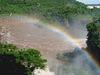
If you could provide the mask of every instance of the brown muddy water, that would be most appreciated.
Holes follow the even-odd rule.
[[[47,67],[51,67],[56,64],[60,64],[61,62],[58,60],[56,58],[57,53],[61,53],[66,52],[73,51],[75,47],[71,42],[70,40],[66,39],[63,37],[59,35],[58,35],[52,31],[46,28],[42,28],[35,25],[36,22],[38,22],[34,19],[33,21],[23,20],[12,20],[0,19],[0,27],[1,27],[5,28],[4,32],[4,36],[0,37],[2,38],[2,41],[7,41],[8,43],[12,43],[16,45],[20,48],[24,48],[28,49],[29,48],[33,48],[39,50],[43,56],[42,57],[48,60],[47,65]],[[83,39],[79,39],[84,45],[85,47],[85,43],[86,39],[85,38]],[[47,74],[50,75],[52,74]],[[39,75],[38,73],[37,75]]]

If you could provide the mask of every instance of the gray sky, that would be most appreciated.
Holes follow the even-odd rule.
[[[87,4],[100,4],[100,0],[77,0],[77,1]]]

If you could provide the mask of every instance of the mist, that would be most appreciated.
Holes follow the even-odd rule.
[[[65,50],[67,51],[62,53],[62,54],[60,53],[62,58],[58,59],[56,58],[60,63],[53,64],[52,68],[51,66],[49,70],[48,69],[44,72],[42,71],[40,71],[40,74],[36,73],[36,75],[42,75],[42,74],[46,75],[47,74],[50,75],[100,75],[99,71],[95,65],[93,63],[92,59],[89,59],[84,52],[85,51],[78,47],[74,48],[76,49],[71,50],[70,51],[70,47],[68,47],[69,50]],[[85,21],[85,22],[80,20],[76,20],[78,19],[74,20],[71,22],[71,26],[68,28],[65,29],[70,33],[68,34],[74,35],[72,36],[79,40],[80,39],[86,39],[87,32],[86,25],[87,24],[91,21]],[[45,27],[45,24],[36,23],[35,25],[41,28],[47,28],[49,27]],[[80,41],[81,44],[87,42],[85,41],[87,40],[83,41],[84,40]],[[61,36],[59,33],[55,32],[57,35]],[[68,40],[67,38],[66,40]],[[46,71],[46,74],[45,74],[45,73]],[[63,28],[63,25],[62,26]],[[85,46],[86,48],[86,45]]]
[[[33,48],[34,45],[34,48],[41,50],[43,57],[47,59],[49,64],[54,66],[52,66],[48,67],[48,63],[46,69],[41,71],[39,70],[38,70],[34,73],[37,75],[100,75],[100,74],[97,68],[93,63],[93,61],[90,61],[88,58],[80,48],[75,46],[75,44],[73,47],[73,44],[69,39],[63,38],[63,36],[58,33],[51,30],[50,29],[49,27],[44,24],[41,23],[36,20],[27,18],[20,18],[20,20],[18,16],[17,20],[18,18],[17,22],[12,22],[13,26],[9,25],[10,29],[12,27],[13,30],[8,30],[11,32],[11,36],[12,36],[10,39],[12,38],[13,40],[12,43],[17,42],[18,46],[22,47],[23,41],[23,39],[28,40],[23,42],[27,45],[25,48],[27,48],[27,46],[29,46],[28,48]],[[84,39],[86,39],[87,32],[86,28],[86,24],[90,22],[89,21],[87,22],[80,21],[76,19],[72,21],[69,28],[65,28],[69,33],[70,34],[78,40],[83,39],[80,41],[78,42],[85,44],[86,40],[83,40]],[[62,57],[59,61],[59,59],[57,59],[57,53],[60,53]],[[21,38],[23,38],[18,41],[17,36]],[[17,30],[16,31],[16,26],[19,26],[19,29]],[[20,27],[21,25],[23,29],[20,29]],[[18,30],[20,31],[20,35],[19,33]],[[62,25],[61,25],[62,27],[64,26]],[[15,38],[13,39],[12,37],[13,37]],[[86,45],[83,46],[86,47]],[[31,36],[26,36],[29,35]],[[45,44],[43,43],[46,42]],[[27,28],[27,32],[26,30]],[[23,33],[23,37],[22,36]],[[56,59],[55,57],[56,55]],[[15,19],[16,21],[16,18]],[[13,32],[13,35],[12,34]],[[27,33],[29,34],[26,34]],[[55,62],[56,61],[58,62]]]
[[[46,74],[50,75],[100,75],[99,69],[98,69],[94,63],[94,62],[93,60],[89,58],[89,56],[85,54],[84,50],[78,47],[74,48],[76,49],[70,50],[70,48],[69,46],[68,48],[69,50],[66,50],[66,52],[64,52],[60,55],[61,57],[59,60],[57,57],[57,60],[61,63],[57,63],[53,65],[50,69],[49,73]],[[87,36],[86,37],[87,33],[86,24],[87,24],[92,21],[84,21],[77,19],[75,19],[71,21],[70,27],[66,28],[66,29],[69,33],[69,34],[73,35],[73,37],[79,40],[80,39],[86,39]],[[37,22],[36,26],[45,28],[45,25],[41,24],[38,24]],[[83,40],[79,42],[82,43],[80,44],[85,43],[85,46],[83,47],[86,47],[86,40],[84,42]],[[61,36],[60,34],[56,32],[57,35]],[[64,27],[63,24],[62,27]],[[52,74],[53,73],[55,74]]]
[[[69,33],[69,34],[73,35],[74,38],[78,38],[78,39],[82,38],[86,38],[87,32],[86,25],[92,21],[90,20],[84,20],[83,18],[83,20],[80,18],[75,17],[75,18],[70,21],[70,27],[66,29]],[[84,16],[83,15],[83,17],[84,17]]]
[[[50,70],[56,74],[54,75],[100,75],[100,73],[96,66],[94,65],[92,60],[90,61],[85,55],[82,50],[83,49],[81,49],[77,47],[76,47],[74,51],[72,52],[63,53],[62,56],[64,56],[64,58],[68,58],[68,61],[63,61],[63,64],[58,65],[54,65]]]

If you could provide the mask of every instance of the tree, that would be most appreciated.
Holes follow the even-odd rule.
[[[30,75],[31,71],[30,73],[30,70],[19,62],[15,61],[17,60],[15,59],[19,57],[15,56],[17,54],[9,52],[3,52],[5,53],[0,53],[0,73],[4,75],[8,74],[9,75]]]
[[[88,36],[87,40],[88,38],[87,42],[88,48],[91,50],[97,49],[100,41],[99,40],[99,35],[97,31],[97,28],[95,23],[90,23],[88,24],[87,25],[88,35],[86,36]]]
[[[87,50],[91,52],[93,55],[94,53],[94,55],[100,62],[100,15],[97,16],[96,15],[93,19],[93,22],[88,24],[87,25],[87,29],[88,33],[87,36],[88,36],[87,40],[86,44],[87,42]]]
[[[7,42],[0,42],[0,52],[11,51],[9,52],[13,52],[19,49],[18,48],[18,47],[12,44],[7,44]]]
[[[39,69],[44,69],[46,65],[44,63],[48,62],[47,61],[46,59],[42,59],[41,56],[42,56],[40,52],[41,51],[39,51],[35,49],[29,49],[27,50],[23,49],[19,50],[17,47],[12,44],[2,43],[0,43],[0,73],[3,73],[1,74],[5,75],[5,73],[9,74],[10,75],[31,75],[32,72],[36,69],[41,68]]]
[[[21,63],[27,67],[27,68],[31,70],[31,72],[38,68],[43,69],[44,69],[45,65],[44,63],[48,61],[46,59],[42,59],[41,56],[40,51],[33,49],[29,49],[25,51],[18,51],[19,56],[18,61],[20,62],[21,60]]]

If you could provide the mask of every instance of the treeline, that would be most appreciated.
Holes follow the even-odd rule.
[[[87,8],[87,5],[84,4],[75,0],[0,0],[0,15],[3,14],[12,14],[10,13],[15,14],[13,13],[18,14],[33,14],[31,15],[36,14],[38,16],[43,20],[54,22],[58,21],[59,22],[63,24],[69,24],[73,23],[73,19],[76,19],[78,16],[78,19],[81,15],[84,16],[85,16],[85,18],[81,17],[81,19],[83,19],[87,20],[87,16],[92,17],[96,14],[100,14],[100,9],[95,7],[92,9]]]
[[[88,36],[87,41],[87,50],[91,52],[94,56],[97,60],[98,58],[99,64],[100,66],[100,14],[93,17],[93,22],[92,22],[88,24],[87,25],[88,34],[86,35]]]
[[[40,52],[41,51],[39,51],[35,49],[26,49],[28,50],[22,49],[20,50],[18,47],[12,44],[7,44],[6,42],[4,43],[0,42],[0,73],[3,75],[7,75],[5,74],[12,75],[32,75],[34,72],[34,70],[39,68],[40,69],[44,69],[46,65],[44,64],[48,61],[46,59],[42,59],[41,56],[42,56]]]
[[[42,18],[43,20],[50,21],[54,22],[57,21],[61,23],[70,22],[70,20],[74,19],[73,18],[73,17],[82,15],[86,15],[90,14],[88,15],[92,16],[97,13],[100,13],[100,9],[95,8],[93,9],[89,9],[88,10],[87,5],[84,4],[76,1],[77,0],[0,0],[0,14],[11,14],[9,13],[15,14],[13,13],[18,14],[35,14]]]

